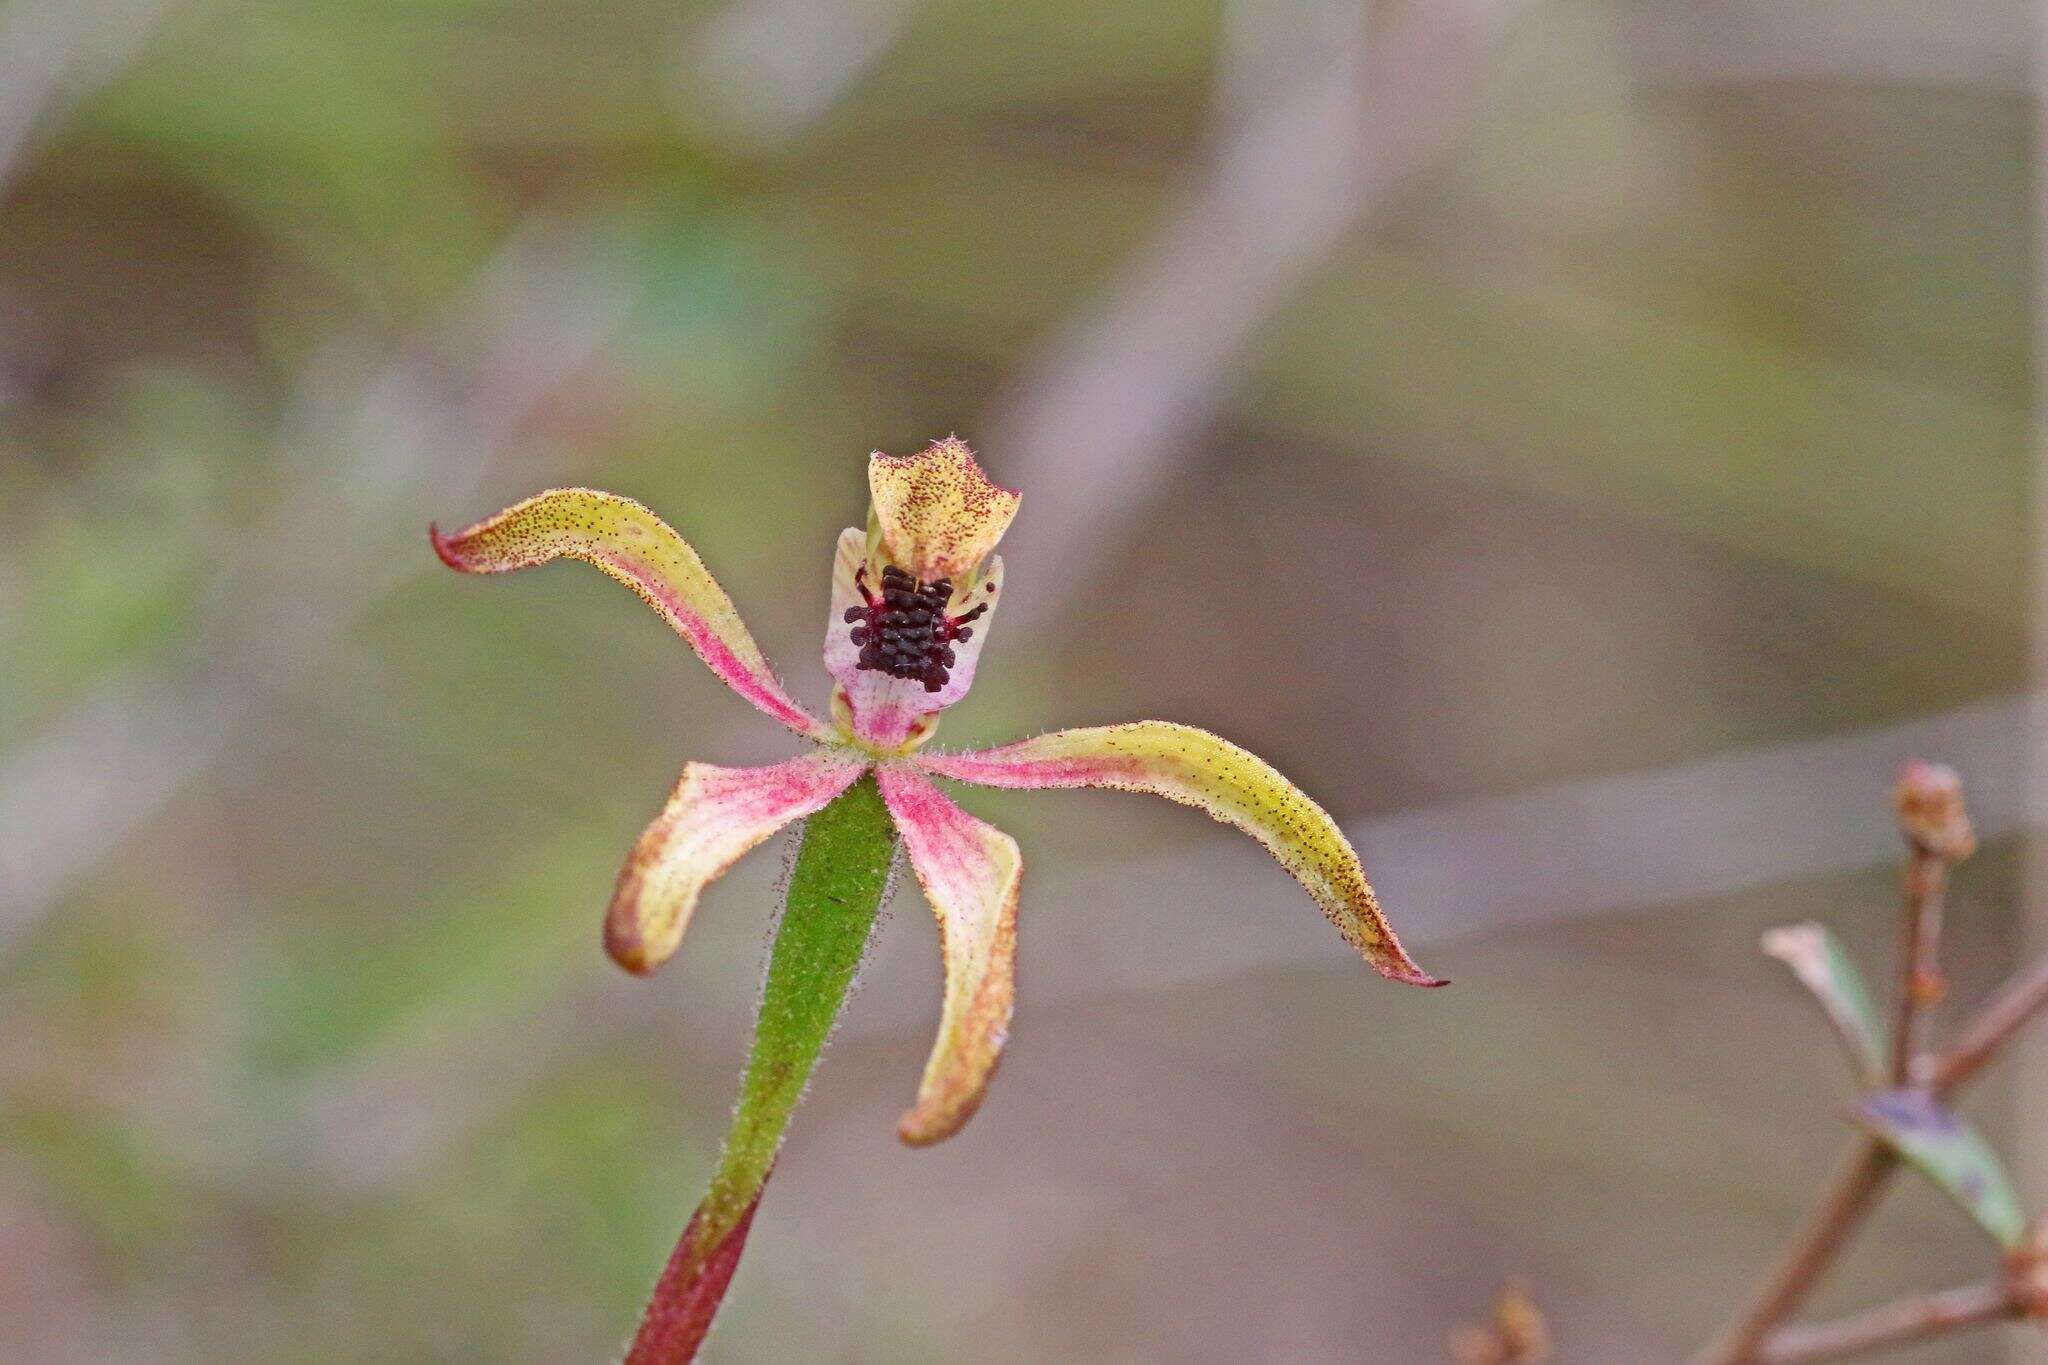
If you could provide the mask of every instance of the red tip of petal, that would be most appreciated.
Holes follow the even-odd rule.
[[[437,524],[431,522],[428,529],[430,542],[436,554],[445,565],[458,571],[467,571],[467,565],[453,551],[450,540],[439,532]]]
[[[1400,983],[1425,988],[1436,988],[1451,984],[1448,979],[1434,977],[1411,963],[1408,967],[1384,966],[1377,962],[1372,962],[1373,967],[1385,978]]]
[[[897,1129],[898,1140],[908,1146],[919,1148],[933,1146],[956,1135],[977,1112],[984,1098],[985,1092],[975,1094],[967,1103],[949,1111],[938,1105],[919,1104],[901,1117]]]
[[[619,967],[636,976],[644,977],[651,976],[662,963],[649,959],[645,944],[633,924],[621,922],[619,917],[608,915],[604,928],[604,947],[607,954]]]

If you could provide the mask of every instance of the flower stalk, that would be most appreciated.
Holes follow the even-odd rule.
[[[943,713],[971,688],[1008,578],[994,549],[1017,512],[1021,495],[992,482],[964,442],[949,437],[912,456],[870,456],[868,525],[843,530],[833,558],[823,664],[834,683],[827,719],[811,713],[783,685],[724,590],[682,535],[640,503],[595,489],[549,489],[451,535],[428,528],[435,553],[457,572],[497,575],[567,558],[588,563],[635,591],[735,693],[808,743],[799,756],[759,768],[729,768],[691,761],[625,860],[605,919],[604,948],[624,970],[648,976],[674,955],[706,887],[780,828],[810,816],[776,943],[740,1103],[718,1173],[662,1276],[629,1365],[689,1360],[702,1341],[731,1276],[791,1113],[846,996],[885,888],[899,838],[936,922],[945,978],[937,1036],[913,1103],[896,1129],[903,1143],[922,1147],[950,1137],[975,1115],[999,1061],[1013,1017],[1022,856],[1015,839],[958,807],[934,779],[1021,790],[1094,787],[1153,794],[1199,810],[1261,843],[1376,972],[1412,986],[1443,985],[1406,955],[1349,841],[1329,814],[1268,764],[1214,734],[1161,720],[1055,731],[985,751],[926,753]]]
[[[679,1365],[694,1358],[723,1300],[790,1119],[848,996],[887,890],[896,852],[895,829],[873,778],[865,776],[809,820],[803,831],[773,949],[739,1101],[720,1164],[656,1286],[625,1365]]]

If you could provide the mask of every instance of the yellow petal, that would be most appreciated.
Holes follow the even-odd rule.
[[[690,762],[664,808],[640,837],[620,874],[605,924],[605,948],[619,965],[637,974],[651,973],[674,953],[703,888],[741,857],[791,821],[818,811],[852,784],[868,766],[864,755],[830,746],[779,764],[756,768],[726,768]]]
[[[1148,792],[1195,807],[1261,842],[1303,886],[1344,937],[1384,976],[1416,985],[1441,985],[1408,958],[1380,907],[1355,852],[1337,824],[1321,807],[1260,758],[1206,731],[1167,722],[1151,722],[1061,731],[975,753],[920,756],[917,765],[942,776],[995,787],[1028,788],[1097,787]]]
[[[906,1144],[927,1145],[952,1136],[979,1107],[1005,1043],[1014,1003],[1014,970],[1021,857],[1014,839],[961,810],[924,777],[905,766],[891,764],[877,769],[882,792],[903,836],[916,875],[939,924],[946,981],[941,1024],[914,1106],[899,1122],[898,1135]]]
[[[633,500],[597,490],[575,488],[544,491],[449,537],[429,527],[434,548],[448,566],[468,573],[495,573],[531,567],[564,557],[588,562],[630,588],[657,611],[719,677],[760,710],[799,733],[815,739],[828,739],[832,731],[788,696],[727,595],[689,544],[650,510]]]
[[[879,524],[883,550],[891,562],[927,583],[944,577],[962,583],[994,549],[1016,514],[1021,495],[990,482],[966,444],[951,436],[912,456],[871,455],[869,474],[872,506]]]

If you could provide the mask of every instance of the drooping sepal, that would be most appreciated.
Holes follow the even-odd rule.
[[[961,810],[921,774],[895,763],[878,769],[878,781],[939,927],[946,978],[940,1027],[913,1106],[899,1122],[898,1135],[906,1143],[926,1146],[954,1135],[977,1111],[1001,1056],[1014,1007],[1017,916],[1022,866],[1018,846],[1011,837]]]
[[[605,948],[617,963],[638,975],[652,972],[674,954],[704,887],[750,850],[793,821],[819,810],[853,784],[867,766],[862,754],[831,746],[779,764],[756,768],[728,768],[699,763],[688,764],[664,808],[642,834],[620,874],[605,922]]]
[[[1336,822],[1315,802],[1259,757],[1206,731],[1167,722],[1148,722],[1060,731],[978,752],[918,756],[918,765],[941,776],[994,787],[1021,788],[1095,787],[1152,793],[1194,807],[1254,837],[1295,877],[1346,939],[1385,977],[1418,986],[1445,984],[1422,970],[1405,952],[1379,904],[1356,853]]]
[[[831,730],[787,695],[730,599],[689,544],[653,512],[631,499],[593,489],[571,488],[544,491],[450,536],[428,528],[436,552],[448,566],[467,573],[496,573],[531,567],[562,557],[588,562],[633,590],[672,626],[719,677],[764,713],[801,734],[816,739],[830,738]]]

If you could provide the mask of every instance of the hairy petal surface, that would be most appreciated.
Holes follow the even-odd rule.
[[[838,683],[851,710],[854,735],[864,742],[887,750],[902,745],[923,718],[951,706],[964,697],[972,686],[992,619],[1002,595],[1002,560],[997,556],[971,588],[963,588],[950,611],[957,616],[984,604],[988,610],[973,623],[974,635],[953,645],[955,657],[948,681],[936,692],[927,692],[920,680],[895,678],[881,671],[859,669],[860,648],[852,643],[850,626],[844,619],[847,609],[865,604],[856,579],[867,557],[866,533],[850,527],[839,538],[832,576],[831,610],[824,649],[825,667]],[[879,591],[871,572],[868,590]]]
[[[1254,837],[1296,878],[1347,940],[1385,977],[1430,987],[1444,983],[1424,972],[1405,952],[1380,907],[1354,849],[1333,819],[1316,803],[1260,758],[1204,730],[1166,722],[1148,722],[1060,731],[978,752],[918,757],[918,766],[942,776],[993,787],[1022,788],[1096,787],[1152,793],[1194,807]]]
[[[467,573],[495,573],[531,567],[564,557],[588,562],[633,590],[672,626],[719,677],[761,711],[799,733],[818,740],[829,737],[831,730],[788,696],[727,595],[686,540],[651,511],[631,499],[593,489],[573,488],[545,491],[450,536],[429,527],[434,549],[448,566]]]
[[[782,763],[760,768],[727,768],[693,762],[687,765],[670,799],[638,840],[619,877],[605,923],[605,948],[620,966],[639,975],[652,972],[674,954],[703,888],[745,854],[793,820],[816,812],[852,785],[868,765],[864,756],[844,748],[828,747]]]
[[[870,457],[869,478],[872,507],[880,527],[882,546],[892,562],[925,582],[948,577],[958,582],[970,575],[995,547],[1017,512],[1021,494],[994,484],[982,470],[967,444],[950,436],[911,456],[891,456],[876,452]]]
[[[1017,912],[1022,866],[1014,839],[961,810],[920,773],[894,763],[877,769],[882,792],[907,848],[915,872],[939,925],[946,982],[940,1027],[914,1106],[899,1122],[898,1135],[906,1144],[929,1145],[956,1133],[978,1109],[1004,1047],[1014,1004]]]

